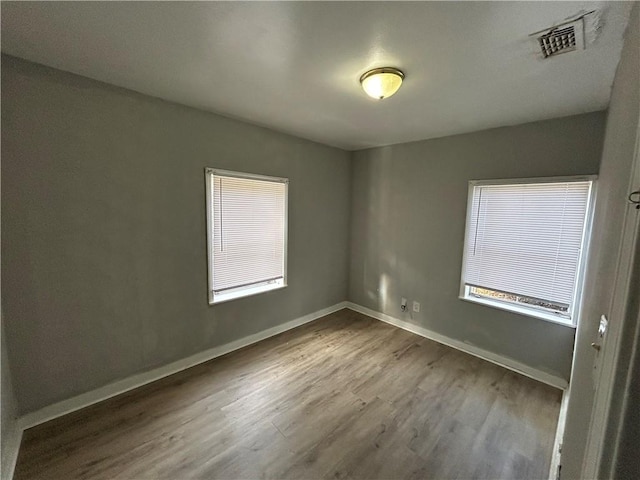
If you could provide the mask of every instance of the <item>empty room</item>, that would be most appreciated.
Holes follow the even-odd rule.
[[[640,2],[394,2],[37,2],[1,1],[1,479],[83,479],[636,479],[640,475]]]

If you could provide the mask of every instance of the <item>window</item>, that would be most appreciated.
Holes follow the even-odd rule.
[[[280,288],[286,286],[287,203],[288,179],[210,169],[206,169],[208,266],[209,272],[209,303],[213,304]]]
[[[569,325],[576,325],[583,263],[594,177],[559,179],[530,179],[518,181],[470,181],[461,289],[461,298],[483,304]]]

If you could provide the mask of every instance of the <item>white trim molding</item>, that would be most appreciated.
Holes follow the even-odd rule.
[[[554,387],[563,390],[568,389],[568,381],[562,378],[529,366],[508,357],[502,356],[476,346],[443,335],[414,324],[388,315],[351,302],[347,302],[347,308],[413,333],[472,355],[508,369]]]
[[[569,389],[565,389],[562,396],[554,443],[552,453],[552,458],[550,463],[549,480],[558,480],[560,477],[560,471],[562,447],[568,406],[569,394]]]
[[[160,367],[128,377],[110,384],[48,406],[41,409],[25,415],[18,420],[18,426],[21,431],[110,398],[153,382],[234,351],[256,343],[348,307],[346,302],[339,303],[254,334],[242,338],[220,346],[215,347]]]
[[[581,478],[595,478],[599,476],[605,478],[612,475],[612,471],[600,472],[603,462],[606,438],[606,427],[610,419],[610,410],[614,393],[614,386],[622,341],[622,332],[625,325],[635,321],[630,309],[637,286],[632,283],[633,274],[637,267],[638,259],[634,249],[640,238],[640,215],[629,201],[624,207],[621,201],[618,208],[626,208],[620,236],[611,304],[608,308],[609,325],[608,332],[598,338],[602,349],[596,354],[596,375],[593,381],[595,390],[581,473]],[[623,195],[627,195],[640,186],[640,118],[639,118],[636,132],[634,157],[630,173],[630,180]],[[612,458],[617,458],[622,425],[620,424],[610,440],[614,442]],[[626,410],[628,390],[625,390],[620,413]],[[584,359],[574,357],[574,369],[577,361],[587,363],[586,354]],[[627,376],[625,389],[630,388],[630,377]],[[629,368],[628,375],[634,370]]]

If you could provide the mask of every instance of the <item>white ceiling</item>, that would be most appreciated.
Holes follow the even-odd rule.
[[[239,2],[1,2],[2,52],[158,97],[218,113],[348,150],[417,140],[604,109],[608,102],[631,4],[623,2]],[[601,10],[604,27],[596,41],[585,50],[543,60],[534,52],[536,42],[527,36],[581,11]],[[380,101],[368,98],[360,88],[358,80],[363,71],[380,66],[395,66],[406,72],[405,84],[394,97]]]

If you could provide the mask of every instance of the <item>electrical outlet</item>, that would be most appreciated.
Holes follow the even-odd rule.
[[[406,311],[407,307],[407,299],[403,297],[401,299],[401,309],[403,312]]]
[[[413,311],[416,312],[420,312],[420,303],[416,301],[413,301]]]

